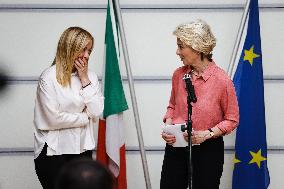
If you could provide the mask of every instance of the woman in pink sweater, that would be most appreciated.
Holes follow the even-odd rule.
[[[176,53],[180,58],[184,66],[175,70],[172,77],[172,89],[168,107],[163,121],[168,125],[186,123],[188,118],[187,103],[187,93],[185,87],[185,83],[182,78],[187,73],[191,75],[191,80],[194,87],[197,99],[197,103],[192,103],[192,126],[193,130],[192,135],[192,164],[193,170],[192,177],[193,189],[218,189],[223,170],[224,156],[224,147],[223,136],[228,134],[237,127],[239,120],[239,110],[234,87],[232,81],[222,69],[216,65],[212,58],[212,51],[216,44],[216,40],[208,24],[201,20],[197,20],[187,24],[180,24],[173,33],[177,38],[177,49]],[[160,185],[161,189],[168,189],[173,188],[186,189],[188,185],[188,153],[186,147],[172,147],[176,140],[175,136],[166,133],[162,133],[162,137],[166,143],[165,153],[162,170]],[[185,132],[183,137],[188,140],[187,133]]]

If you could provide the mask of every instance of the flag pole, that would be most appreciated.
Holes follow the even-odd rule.
[[[233,72],[235,65],[236,60],[238,51],[239,49],[241,39],[244,29],[245,24],[247,19],[248,13],[250,2],[252,0],[247,0],[247,2],[245,6],[245,9],[243,13],[241,23],[239,27],[238,32],[237,39],[236,37],[235,43],[232,54],[231,53],[230,63],[228,67],[228,74],[231,79],[233,78]]]
[[[147,162],[145,151],[143,139],[141,127],[136,98],[134,87],[132,74],[130,64],[126,42],[125,34],[123,24],[119,0],[113,0],[115,6],[115,10],[117,15],[120,34],[125,62],[127,72],[128,82],[130,90],[130,92],[134,114],[135,121],[138,138],[139,145],[143,168],[145,181],[147,189],[151,189],[151,186]]]

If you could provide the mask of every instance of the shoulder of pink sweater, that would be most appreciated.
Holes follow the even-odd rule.
[[[186,67],[188,66],[183,66],[179,67],[174,71],[173,76],[181,74],[181,73],[185,73],[188,68]]]

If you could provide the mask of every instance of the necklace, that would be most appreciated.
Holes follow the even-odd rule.
[[[192,69],[191,72],[191,73],[197,77],[199,77],[199,74],[195,72],[196,71]]]

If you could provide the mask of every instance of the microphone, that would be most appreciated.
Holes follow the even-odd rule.
[[[184,82],[185,80],[186,88],[187,92],[189,97],[190,97],[191,102],[194,102],[194,104],[197,100],[195,93],[194,86],[192,84],[191,77],[189,73],[186,73],[183,78]]]

